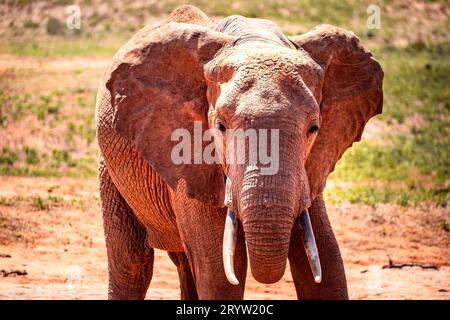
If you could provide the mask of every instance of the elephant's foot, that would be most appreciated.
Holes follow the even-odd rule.
[[[153,267],[153,249],[150,249],[149,255],[142,257],[138,257],[130,258],[135,261],[126,262],[119,266],[115,262],[113,263],[109,262],[109,276],[108,299],[113,300],[143,300],[145,297],[152,277]]]

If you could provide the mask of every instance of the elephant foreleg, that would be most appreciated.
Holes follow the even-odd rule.
[[[179,279],[180,283],[181,297],[182,300],[198,300],[198,296],[193,276],[191,270],[189,262],[184,252],[168,252],[169,257],[176,266],[178,271]]]
[[[102,206],[103,221],[108,260],[109,283],[108,294],[108,299],[144,299],[152,277],[154,256],[154,252],[152,248],[148,247],[146,240],[146,230],[136,219],[132,211],[118,191],[112,181],[104,164],[100,161],[100,195]]]
[[[231,285],[227,280],[223,266],[222,251],[223,236],[225,221],[226,209],[212,207],[200,202],[186,197],[184,193],[180,193],[178,197],[174,199],[177,206],[175,210],[182,240],[185,248],[185,252],[190,264],[199,299],[242,299],[244,294],[247,265],[247,258],[243,230],[239,228],[237,239],[235,258],[235,272],[240,282],[239,285]]]
[[[298,299],[348,299],[348,293],[345,272],[343,263],[339,248],[328,218],[322,194],[315,199],[309,211],[322,268],[322,281],[318,284],[314,281],[307,257],[300,238],[300,230],[297,223],[295,224],[290,241],[289,260],[292,274]]]

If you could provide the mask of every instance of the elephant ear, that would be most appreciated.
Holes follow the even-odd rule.
[[[194,121],[201,122],[203,131],[207,129],[206,115],[207,111],[206,84],[203,74],[203,65],[211,59],[228,41],[227,36],[204,26],[183,23],[169,22],[148,33],[140,33],[129,41],[115,56],[116,61],[106,85],[111,95],[111,103],[114,111],[113,120],[114,129],[122,136],[130,140],[143,158],[152,166],[169,186],[175,189],[180,179],[185,180],[187,196],[206,202],[217,204],[223,202],[224,192],[224,177],[220,166],[216,164],[200,164],[188,163],[176,164],[172,161],[171,154],[175,145],[179,144],[180,140],[172,141],[172,133],[177,129],[190,133],[192,151],[194,143]]]
[[[365,125],[370,118],[382,112],[383,98],[382,86],[383,72],[378,62],[374,59],[369,51],[364,48],[354,33],[329,25],[321,25],[303,35],[291,37],[290,39],[300,50],[304,50],[324,69],[324,76],[321,93],[321,126],[313,147],[306,163],[306,170],[309,178],[312,200],[325,188],[328,175],[333,171],[336,163],[347,149],[356,141],[360,140]]]

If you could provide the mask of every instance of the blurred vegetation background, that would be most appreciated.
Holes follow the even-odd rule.
[[[354,145],[343,157],[330,177],[326,191],[327,200],[334,203],[349,202],[375,206],[379,203],[395,203],[402,206],[431,205],[446,207],[450,199],[450,141],[449,137],[450,101],[450,7],[448,1],[367,1],[281,0],[241,1],[223,0],[161,1],[89,0],[0,1],[0,175],[96,177],[98,152],[95,139],[94,109],[97,86],[111,56],[136,31],[146,24],[154,22],[166,16],[178,5],[190,3],[197,6],[215,20],[233,14],[270,19],[276,22],[287,35],[303,33],[320,23],[329,23],[354,31],[383,67],[385,73],[384,88],[385,99],[384,113],[371,121],[361,142]],[[66,27],[67,5],[78,4],[81,10],[81,30],[70,30]],[[367,29],[368,5],[379,5],[382,29]]]

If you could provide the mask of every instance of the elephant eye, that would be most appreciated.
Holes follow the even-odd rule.
[[[216,128],[217,129],[221,131],[221,132],[225,132],[226,131],[226,127],[222,124],[223,123],[217,122],[215,126]]]
[[[319,128],[316,124],[312,124],[308,131],[309,135],[310,134],[316,133],[319,129]]]

